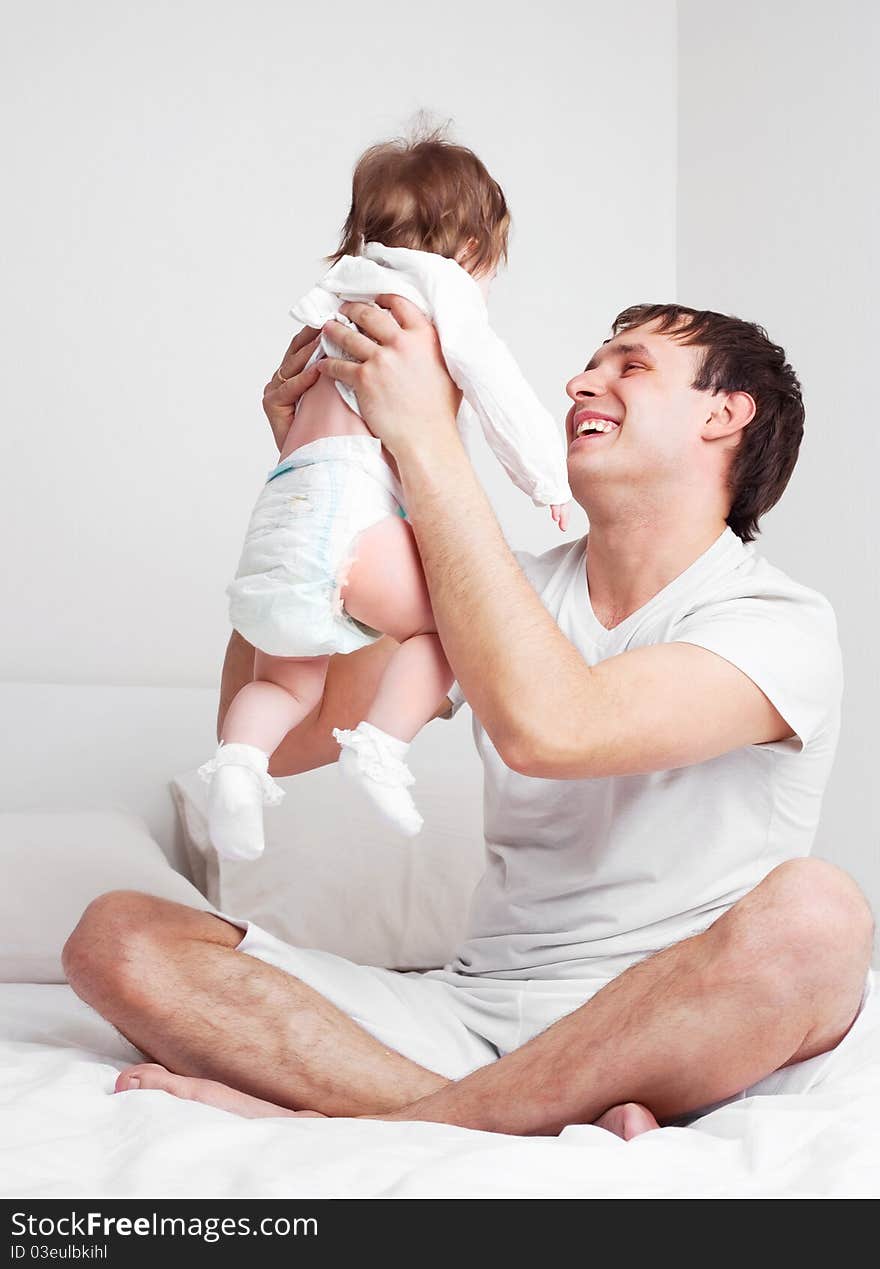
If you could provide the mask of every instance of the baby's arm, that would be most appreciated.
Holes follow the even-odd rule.
[[[565,532],[568,527],[571,501],[561,504],[552,504],[550,508],[553,520],[558,524],[560,531]]]

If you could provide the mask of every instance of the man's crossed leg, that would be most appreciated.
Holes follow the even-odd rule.
[[[866,901],[846,873],[822,861],[808,859],[783,863],[706,931],[642,961],[523,1046],[455,1081],[383,1044],[304,981],[238,951],[242,931],[216,916],[134,892],[112,892],[91,903],[65,947],[64,966],[73,989],[155,1062],[121,1076],[116,1088],[158,1087],[245,1115],[281,1115],[308,1111],[333,1116],[428,1120],[509,1133],[558,1133],[566,1124],[599,1122],[626,1137],[733,1096],[774,1071],[835,1048],[859,1012],[871,950],[873,925]]]

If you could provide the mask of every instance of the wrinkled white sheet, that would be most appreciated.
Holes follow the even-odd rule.
[[[880,1192],[880,1011],[876,1005],[828,1078],[807,1095],[749,1098],[715,1112],[689,1128],[665,1128],[625,1143],[596,1127],[570,1127],[558,1138],[515,1138],[432,1124],[387,1124],[349,1120],[246,1120],[157,1092],[111,1093],[117,1072],[141,1056],[66,986],[0,984],[0,1195],[7,1197],[749,1197],[876,1197]]]

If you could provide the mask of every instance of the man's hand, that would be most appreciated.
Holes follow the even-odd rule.
[[[404,458],[408,447],[431,451],[433,446],[456,437],[455,419],[462,394],[449,377],[434,326],[415,306],[401,297],[384,295],[377,297],[376,305],[356,302],[344,303],[339,310],[358,326],[357,330],[332,321],[324,327],[329,337],[355,361],[329,358],[320,361],[320,374],[343,382],[355,391],[364,421],[396,459]]]
[[[316,383],[318,378],[317,365],[303,370],[317,345],[319,333],[312,328],[306,327],[295,336],[284,355],[278,369],[263,389],[263,407],[269,421],[277,447],[281,451],[293,421],[296,404],[305,391]],[[279,379],[279,372],[285,381]]]

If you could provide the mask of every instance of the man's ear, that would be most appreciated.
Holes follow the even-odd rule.
[[[704,424],[702,432],[703,439],[710,440],[736,436],[752,421],[756,412],[756,404],[754,398],[745,391],[719,392],[715,397],[716,407]]]

